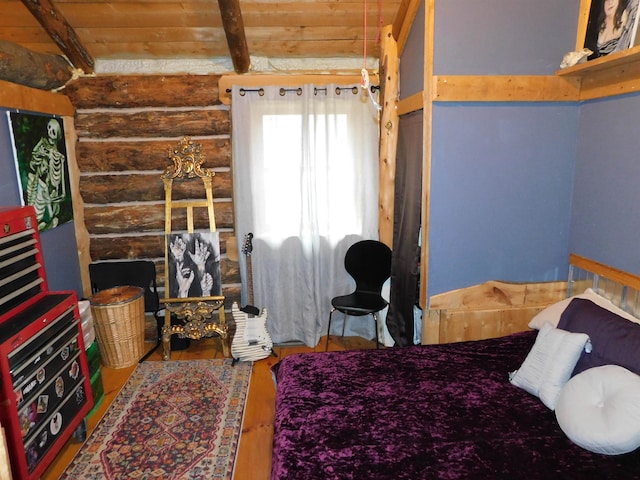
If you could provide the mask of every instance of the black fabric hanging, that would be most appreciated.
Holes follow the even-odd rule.
[[[418,111],[402,116],[399,121],[396,166],[394,210],[394,234],[391,273],[390,304],[386,319],[387,327],[397,346],[413,345],[414,329],[414,307],[416,303],[419,278],[419,266],[420,252],[419,243],[422,197],[422,167],[423,111]]]

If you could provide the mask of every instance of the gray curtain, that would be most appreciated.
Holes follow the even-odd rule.
[[[246,233],[253,233],[251,260],[255,307],[268,309],[267,327],[275,343],[301,341],[313,347],[326,330],[332,297],[349,293],[356,286],[344,268],[344,257],[348,248],[358,240],[376,238],[378,229],[377,208],[379,175],[378,162],[378,118],[369,101],[362,101],[362,95],[339,90],[334,86],[318,89],[311,85],[303,85],[301,95],[291,92],[281,95],[278,87],[263,87],[262,94],[233,87],[233,171],[237,236],[240,242]],[[376,333],[370,319],[360,317],[348,322],[348,327],[372,339]],[[342,322],[334,322],[331,327],[339,328]],[[246,274],[242,280],[246,290]]]
[[[397,346],[406,346],[414,343],[414,308],[418,299],[420,249],[419,244],[422,199],[421,194],[422,184],[423,112],[419,111],[401,117],[399,123],[398,145],[396,163],[395,203],[394,212],[394,233],[391,275],[390,305],[386,320],[387,327]]]

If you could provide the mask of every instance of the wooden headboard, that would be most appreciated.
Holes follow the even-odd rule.
[[[567,289],[567,296],[583,293],[586,288],[590,288],[611,301],[616,305],[635,316],[640,318],[640,276],[629,273],[571,253],[569,259],[570,265]]]
[[[479,285],[435,295],[430,298],[430,309],[424,312],[422,322],[422,344],[446,343],[459,341],[474,340],[496,337],[527,330],[529,321],[540,311],[549,305],[569,296],[584,292],[587,288],[591,288],[628,312],[640,318],[640,277],[571,253],[569,260],[569,275],[567,281],[531,283],[515,283],[492,281]]]

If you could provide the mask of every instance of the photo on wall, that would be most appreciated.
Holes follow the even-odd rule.
[[[33,205],[40,231],[51,229],[73,220],[73,209],[63,122],[61,118],[55,116],[15,112],[8,112],[11,128],[14,156],[22,205]]]
[[[637,34],[638,20],[638,7],[640,0],[593,0],[591,4],[584,46],[594,52],[589,58],[589,60],[625,50],[638,44]]]
[[[185,298],[221,296],[220,248],[218,232],[198,232],[193,234],[185,233],[166,234],[168,259],[168,268],[169,298]]]

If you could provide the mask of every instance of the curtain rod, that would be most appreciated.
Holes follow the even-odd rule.
[[[280,88],[279,91],[280,96],[284,96],[288,92],[295,92],[299,97],[302,93],[302,87],[292,88],[288,89],[284,88]],[[261,96],[265,95],[264,88],[250,89],[240,88],[239,91],[240,95],[243,96],[248,92],[257,92]],[[336,87],[335,91],[337,95],[341,94],[342,90],[350,90],[354,94],[358,94],[358,87],[355,86],[351,87]],[[328,88],[322,88],[314,87],[314,95],[316,95],[320,92],[326,92]],[[381,87],[376,85],[371,85],[369,90],[373,93]],[[232,93],[232,89],[226,89],[226,93]]]

